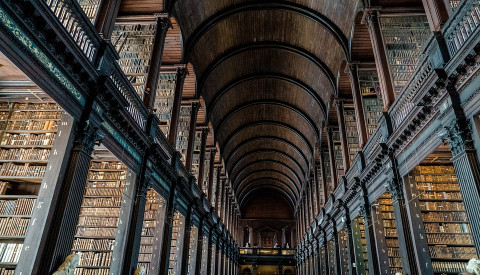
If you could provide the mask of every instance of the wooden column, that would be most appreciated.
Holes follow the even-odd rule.
[[[180,113],[182,96],[183,88],[184,81],[187,74],[186,67],[178,67],[177,70],[177,75],[175,89],[174,99],[173,103],[172,110],[170,125],[170,129],[168,135],[168,141],[173,148],[176,148],[177,135],[178,129],[178,125]]]
[[[20,256],[19,264],[15,269],[24,274],[38,274],[36,271],[41,269],[43,254],[48,259],[53,253],[52,241],[56,241],[57,237],[54,232],[57,231],[61,224],[55,215],[59,210],[63,210],[66,202],[63,198],[63,193],[67,193],[69,189],[63,189],[65,179],[63,178],[72,166],[68,164],[73,162],[78,156],[73,155],[72,147],[74,146],[74,140],[80,138],[74,134],[75,132],[75,125],[73,117],[67,114],[64,114],[58,126],[57,136],[53,145],[47,166],[49,167],[45,173],[42,182],[36,201],[40,207],[36,206],[33,211],[32,218],[29,225],[29,232],[24,241],[24,248]],[[51,264],[49,260],[45,265],[43,270],[48,270]],[[71,249],[71,243],[69,243],[66,249]],[[82,198],[83,192],[76,195]],[[88,171],[88,166],[83,168]],[[56,261],[62,263],[61,259]],[[78,222],[75,219],[74,223]]]
[[[222,249],[221,240],[218,239],[217,241],[218,243],[216,248],[215,265],[215,272],[213,273],[208,273],[211,274],[223,275],[222,272],[222,256],[223,254]]]
[[[327,126],[327,139],[329,156],[331,172],[331,176],[332,182],[334,189],[335,190],[338,184],[338,178],[336,165],[335,158],[334,150],[333,133],[333,127],[331,126]],[[328,198],[328,197],[324,198],[327,202]]]
[[[201,104],[197,102],[193,102],[195,103],[192,103],[192,108],[189,127],[189,131],[187,149],[185,167],[188,172],[192,173],[192,164],[194,148],[195,138],[196,132],[197,118],[198,112],[200,108]]]
[[[153,111],[153,107],[155,102],[156,91],[157,89],[163,52],[165,41],[166,36],[168,29],[171,25],[170,20],[166,14],[156,14],[155,16],[157,17],[155,34],[153,43],[147,77],[145,83],[145,91],[143,100],[145,105],[149,110]]]
[[[311,221],[312,223],[316,216],[315,213],[315,202],[314,193],[315,191],[314,186],[315,182],[313,176],[314,175],[311,175],[310,184],[310,192],[311,210],[311,219],[310,223]]]
[[[346,214],[344,218],[345,219],[344,228],[346,232],[347,238],[347,246],[348,254],[349,262],[348,260],[350,275],[358,275],[356,274],[362,275],[358,273],[356,268],[358,265],[356,261],[354,243],[353,241],[352,226],[351,220],[349,215],[347,206],[346,208],[345,206],[346,212]]]
[[[362,192],[362,196],[360,209],[360,213],[364,220],[364,225],[366,244],[367,248],[368,260],[368,265],[369,273],[373,275],[380,275],[379,264],[379,258],[377,252],[379,248],[375,245],[375,235],[373,222],[372,218],[372,214],[368,197],[368,193],[365,184],[362,184],[361,188]]]
[[[323,232],[323,236],[321,240],[319,249],[323,256],[323,260],[321,264],[322,264],[324,268],[325,274],[326,275],[330,274],[330,268],[334,268],[329,265],[329,257],[332,255],[329,255],[328,250],[327,242],[325,234],[325,232]]]
[[[448,1],[434,0],[422,0],[422,1],[431,30],[434,32],[440,32],[443,26],[448,19],[451,8],[450,7]]]
[[[201,143],[199,159],[199,173],[197,181],[197,183],[202,191],[203,189],[203,181],[204,177],[205,161],[206,147],[208,132],[209,134],[209,130],[208,128],[204,128],[202,129],[201,138]]]
[[[208,200],[211,204],[212,200],[213,196],[214,197],[215,193],[214,186],[213,188],[214,173],[215,165],[214,167],[215,162],[215,158],[217,151],[217,149],[216,148],[212,148],[210,151],[209,169],[208,186]],[[218,185],[218,180],[217,183]]]
[[[167,202],[167,208],[165,218],[165,223],[162,243],[163,243],[160,261],[159,268],[159,275],[168,275],[170,254],[173,223],[174,214],[175,208],[176,192],[175,188],[176,184],[175,182],[171,189],[169,198]],[[176,158],[179,158],[178,153]]]
[[[337,112],[339,128],[341,142],[342,148],[342,154],[344,170],[347,171],[350,167],[350,158],[348,144],[344,114],[344,104],[343,99],[336,99],[335,102]]]
[[[361,94],[360,86],[358,76],[358,64],[348,63],[345,70],[347,71],[350,77],[350,80],[353,100],[355,108],[355,116],[359,141],[359,145],[362,149],[368,139],[368,135],[367,126],[363,104],[363,98]]]
[[[95,27],[101,36],[106,40],[110,40],[118,13],[121,2],[121,0],[101,0],[98,8],[98,12],[97,16],[95,20]]]
[[[375,60],[378,75],[384,107],[386,111],[395,100],[395,95],[392,76],[391,76],[387,59],[386,51],[384,45],[382,37],[378,15],[378,11],[373,9],[365,9],[363,18],[362,22],[366,23],[368,28],[372,44]]]
[[[208,242],[207,257],[207,267],[206,265],[207,270],[207,274],[214,274],[215,271],[213,270],[212,272],[212,261],[213,243],[213,228],[211,228]]]
[[[191,233],[192,223],[192,209],[190,205],[185,221],[185,231],[183,241],[182,248],[183,253],[182,254],[182,261],[181,266],[180,275],[188,275],[189,255],[190,237]]]
[[[334,246],[335,253],[334,258],[335,256],[335,267],[334,267],[336,271],[335,273],[338,275],[342,275],[341,269],[340,252],[339,242],[338,237],[338,233],[336,227],[336,223],[334,220],[330,220],[332,221],[333,230],[333,234],[332,238]]]
[[[316,194],[317,202],[316,215],[317,217],[320,212],[321,208],[320,201],[320,196],[322,191],[320,189],[320,180],[321,180],[318,176],[318,170],[321,170],[320,163],[315,163],[314,168],[314,179],[316,187],[315,190],[316,190]],[[321,157],[320,160],[321,162]]]
[[[324,201],[323,203],[325,204],[328,199],[328,188],[326,176],[326,172],[327,174],[328,172],[325,167],[324,151],[322,148],[319,153],[320,153],[320,166],[322,175],[321,182],[322,180],[322,185],[323,187],[321,191],[323,193]]]
[[[202,217],[200,221],[199,226],[197,240],[196,259],[195,274],[201,274],[202,259],[204,255],[203,252],[204,246],[203,248],[204,241],[203,243],[204,234],[207,232],[204,232],[204,227],[203,223],[205,218]],[[207,249],[207,256],[208,254],[208,247]],[[208,264],[208,259],[207,262]]]

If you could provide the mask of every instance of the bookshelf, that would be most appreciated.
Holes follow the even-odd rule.
[[[195,274],[196,262],[197,251],[198,241],[198,235],[199,231],[197,226],[192,225],[191,227],[189,244],[188,265],[188,270],[187,274]]]
[[[411,173],[409,178],[414,180],[415,184],[411,184],[412,188],[416,188],[414,194],[418,194],[418,198],[428,244],[433,269],[435,274],[457,274],[464,271],[469,259],[477,257],[477,253],[472,240],[470,227],[468,222],[462,197],[455,173],[454,167],[450,165],[426,166],[421,165],[415,168]]]
[[[340,260],[342,274],[346,275],[350,274],[349,265],[349,264],[348,243],[346,231],[343,229],[338,232],[338,236]]]
[[[319,192],[317,193],[319,194],[318,203],[322,206],[324,206],[325,202],[324,194],[323,190],[323,182],[321,166],[319,165],[317,165],[315,169],[315,173],[317,173],[317,180],[318,178],[317,187]],[[325,169],[327,169],[326,166]]]
[[[373,70],[359,70],[358,73],[359,83],[362,96],[365,117],[367,126],[367,130],[368,136],[371,136],[376,129],[378,121],[382,114],[383,110],[383,104],[377,72]]]
[[[329,271],[329,275],[337,275],[336,268],[340,268],[341,267],[337,267],[336,262],[336,258],[335,260],[336,254],[336,250],[335,245],[333,240],[329,240],[328,242],[327,240],[327,249],[328,257]]]
[[[355,110],[352,108],[346,108],[345,106],[344,111],[344,115],[346,132],[349,151],[350,163],[353,163],[355,156],[361,149],[359,144],[359,140],[357,128]]]
[[[205,154],[204,164],[203,177],[203,181],[201,184],[201,188],[204,194],[206,194],[206,195],[208,199],[209,193],[208,195],[209,191],[208,185],[209,179],[210,161],[211,154],[207,152]]]
[[[215,193],[217,189],[216,190],[217,184],[217,174],[218,170],[215,166],[213,170],[212,188],[212,192],[214,192],[211,197],[211,205],[214,206],[215,206],[217,194]]]
[[[202,252],[201,262],[200,275],[207,275],[208,254],[208,238],[207,236],[203,236],[202,239]]]
[[[178,126],[177,141],[176,146],[176,150],[180,152],[182,156],[182,162],[185,164],[188,145],[188,140],[190,124],[192,108],[191,106],[181,106],[180,111]],[[193,161],[192,164],[192,169],[194,169],[193,166]],[[192,176],[196,174],[192,172]]]
[[[356,260],[356,266],[357,274],[362,274],[369,275],[368,264],[368,256],[367,245],[364,220],[362,216],[358,216],[352,220],[352,232],[353,242]]]
[[[376,223],[377,233],[382,232],[381,236],[377,236],[377,245],[378,243],[378,239],[383,239],[383,242],[386,246],[386,250],[387,254],[380,257],[388,257],[389,264],[388,265],[390,269],[391,274],[402,273],[402,261],[400,253],[398,237],[397,232],[393,207],[391,195],[387,192],[382,195],[376,202],[377,204],[375,214],[373,215],[374,223]],[[383,251],[377,247],[377,251],[381,254],[380,251]]]
[[[213,271],[216,271],[217,274],[220,273],[219,271],[215,269],[215,265],[216,263],[215,259],[216,259],[217,248],[215,243],[213,242],[211,258],[210,263],[210,267],[213,274]],[[205,274],[207,274],[207,271],[205,271]]]
[[[100,4],[100,0],[77,0],[78,3],[92,23],[94,24],[98,12],[98,8]]]
[[[334,130],[336,131],[333,131],[334,153],[335,160],[338,178],[341,178],[345,173],[344,167],[343,165],[342,146],[340,137],[340,133],[338,130]]]
[[[145,83],[148,72],[155,31],[155,23],[145,24],[115,24],[112,35],[111,40],[117,51],[120,57],[118,63],[136,91],[139,96],[143,98],[145,87]]]
[[[180,212],[176,211],[174,215],[172,229],[172,234],[170,254],[168,275],[175,275],[180,273],[182,261],[183,244],[185,232],[185,218]]]
[[[448,1],[450,5],[450,7],[453,9],[451,10],[455,10],[462,0],[450,0]]]
[[[160,129],[166,137],[168,133],[170,130],[170,121],[172,117],[173,100],[175,95],[175,87],[177,79],[177,73],[160,73],[157,88],[155,95],[155,101],[153,104],[153,108],[156,115],[160,121]]]
[[[427,17],[423,15],[411,16],[380,17],[380,25],[384,43],[387,54],[387,58],[394,84],[394,88],[397,95],[401,92],[401,90],[407,83],[412,76],[420,60],[424,44],[431,32],[428,25]]]
[[[19,259],[28,230],[37,198],[41,182],[45,174],[50,154],[56,135],[60,121],[64,112],[56,103],[45,101],[28,102],[24,101],[0,102],[0,274],[14,274],[17,263]]]
[[[145,208],[143,224],[141,235],[140,249],[138,257],[138,266],[144,266],[147,274],[155,274],[153,271],[157,262],[153,260],[153,255],[160,253],[159,248],[154,245],[154,240],[161,240],[158,238],[161,231],[163,231],[164,222],[163,213],[166,209],[166,201],[161,195],[152,189],[150,187],[147,192],[146,199],[147,199]]]
[[[108,274],[112,259],[112,253],[114,248],[117,229],[119,221],[122,203],[122,196],[126,187],[127,168],[124,164],[117,160],[112,160],[104,161],[95,159],[91,161],[78,222],[72,249],[74,252],[82,252],[79,265],[74,274]],[[95,150],[93,155],[96,155]]]
[[[327,272],[326,273],[325,257],[326,257],[325,252],[326,249],[322,246],[321,246],[319,250],[319,255],[321,260],[320,261],[320,274],[326,274]]]

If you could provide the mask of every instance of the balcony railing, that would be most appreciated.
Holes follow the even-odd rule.
[[[465,0],[455,9],[455,13],[453,14],[452,19],[449,23],[445,31],[445,36],[450,53],[452,57],[456,54],[469,39],[471,37],[478,34],[478,28],[480,24],[480,0]]]
[[[271,248],[270,248],[240,248],[240,254],[245,255],[270,255],[274,256],[283,255],[293,256],[294,255],[296,250],[294,249]]]

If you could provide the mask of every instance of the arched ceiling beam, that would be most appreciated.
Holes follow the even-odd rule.
[[[298,147],[289,141],[283,138],[281,138],[274,136],[258,136],[254,137],[244,141],[235,148],[234,151],[229,154],[225,161],[226,165],[227,163],[227,166],[232,157],[236,155],[240,150],[243,147],[253,142],[266,139],[273,140],[277,142],[280,142],[290,147],[297,153],[302,157],[305,163],[309,163],[308,159]]]
[[[288,177],[293,181],[299,182],[301,181],[299,177],[290,167],[286,165],[282,162],[273,160],[258,160],[253,162],[252,162],[243,167],[232,175],[232,182],[236,183],[238,179],[240,179],[242,174],[250,167],[264,163],[275,165],[279,165],[287,170],[296,178],[292,179],[289,175]],[[258,169],[253,171],[262,170],[266,170],[262,168],[258,166],[257,166]],[[268,170],[273,170],[273,167],[269,167],[272,168]]]
[[[252,127],[254,127],[266,125],[271,125],[280,127],[292,132],[301,139],[304,144],[308,147],[311,155],[313,156],[314,150],[313,151],[313,147],[308,141],[308,140],[301,132],[297,131],[297,129],[290,126],[282,122],[265,120],[262,120],[252,124],[246,125],[238,129],[227,137],[225,142],[220,147],[220,152],[225,152],[225,150],[226,146],[232,142],[232,140],[239,136],[243,131],[247,130]]]
[[[242,178],[238,186],[234,187],[235,192],[241,191],[241,190],[251,182],[248,178],[253,175],[256,175],[260,173],[267,173],[270,175],[278,175],[283,178],[287,180],[286,181],[282,181],[287,184],[291,182],[292,186],[296,187],[293,180],[288,175],[281,171],[273,169],[262,169],[251,173]],[[295,188],[294,193],[297,194],[300,192],[298,188]]]
[[[298,197],[299,197],[297,193],[295,193],[293,189],[286,183],[283,180],[271,177],[260,177],[249,182],[249,185],[244,188],[245,189],[239,190],[238,189],[238,193],[236,191],[235,194],[240,194],[238,195],[237,199],[242,200],[244,191],[249,190],[248,187],[254,188],[260,185],[253,185],[258,182],[262,182],[265,186],[272,187],[276,187],[282,189],[278,186],[283,186],[287,188],[287,189],[290,193],[289,197],[293,197],[294,201],[297,201]],[[271,183],[276,183],[279,185],[275,185]]]
[[[281,151],[272,149],[267,149],[263,150],[251,151],[245,154],[239,159],[234,163],[232,165],[231,169],[229,169],[230,172],[236,170],[240,166],[242,162],[246,160],[250,157],[256,154],[267,153],[276,154],[287,159],[289,163],[290,162],[293,163],[296,168],[300,170],[302,174],[300,175],[306,176],[306,170],[303,169],[296,159],[295,159],[291,156]]]
[[[264,10],[280,10],[292,12],[303,16],[321,25],[329,32],[330,32],[341,47],[344,53],[346,61],[350,61],[350,52],[347,38],[340,28],[326,16],[319,12],[303,5],[287,1],[276,1],[262,0],[264,1],[246,2],[230,6],[222,10],[211,16],[200,24],[190,35],[185,45],[186,60],[188,60],[192,50],[200,39],[202,37],[211,29],[221,22],[236,14],[246,12]]]
[[[293,53],[302,57],[308,60],[314,64],[324,72],[330,83],[332,87],[334,94],[337,94],[337,86],[336,77],[327,65],[323,61],[313,54],[303,48],[283,42],[275,41],[264,41],[262,42],[254,42],[229,49],[207,66],[207,69],[204,71],[199,79],[197,92],[199,91],[203,91],[205,83],[207,79],[214,70],[221,64],[228,59],[242,53],[259,49],[278,49]]]
[[[258,193],[258,191],[263,190],[270,190],[274,189],[277,192],[279,192],[278,196],[279,195],[289,204],[293,211],[295,203],[295,200],[284,190],[276,186],[269,185],[263,184],[265,185],[258,185],[258,186],[251,189],[245,189],[246,194],[241,194],[241,198],[239,202],[239,205],[240,209],[242,208],[245,203],[247,203],[249,198],[253,195]]]
[[[272,79],[284,81],[295,85],[299,87],[313,98],[321,108],[325,118],[328,114],[326,106],[324,102],[320,96],[309,86],[303,82],[291,76],[282,74],[263,73],[261,74],[255,74],[242,76],[234,80],[226,85],[216,93],[214,97],[210,101],[207,107],[207,113],[210,113],[211,110],[214,110],[221,97],[236,86],[246,82],[261,79]]]
[[[285,102],[272,99],[266,100],[263,99],[255,101],[246,103],[236,107],[228,112],[220,121],[214,128],[214,133],[218,133],[218,130],[222,128],[226,121],[235,116],[235,115],[248,108],[257,106],[258,105],[277,105],[275,106],[286,108],[296,113],[306,121],[310,126],[313,130],[318,140],[321,135],[321,133],[313,118],[308,115],[297,107]]]

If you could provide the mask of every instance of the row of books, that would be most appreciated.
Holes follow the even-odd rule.
[[[126,175],[125,171],[120,170],[118,171],[113,172],[95,171],[89,171],[89,177],[88,175],[89,180],[124,180],[126,179]]]
[[[2,263],[17,263],[21,253],[23,246],[23,244],[19,243],[0,243],[0,258]]]
[[[116,228],[100,227],[87,227],[77,226],[76,234],[75,235],[79,237],[114,237],[116,233]]]
[[[438,175],[425,175],[415,175],[415,180],[417,183],[417,190],[441,190],[439,191],[448,190],[453,190],[458,191],[460,190],[459,186],[450,184],[452,181],[456,181],[457,179],[456,175],[452,175],[446,174],[442,175],[436,174]],[[443,182],[449,182],[445,184]]]
[[[426,221],[449,222],[454,221],[462,223],[467,222],[467,217],[465,212],[429,212],[425,213],[426,212],[422,213],[423,219],[425,221]]]
[[[29,165],[28,163],[24,165],[18,165],[11,163],[5,163],[1,165],[0,166],[0,176],[7,176],[30,177],[43,177],[44,174],[46,170],[46,166],[36,165]]]
[[[175,73],[161,73],[158,81],[155,99],[154,106],[155,113],[161,121],[162,125],[161,129],[165,136],[167,136],[169,131],[172,110],[173,106],[177,74]]]
[[[424,199],[425,200],[429,199],[440,200],[461,200],[462,198],[461,194],[458,192],[449,192],[443,191],[437,192],[432,191],[426,192],[424,191],[419,194],[420,199]]]
[[[81,266],[106,266],[106,267],[110,266],[111,262],[112,254],[111,252],[102,253],[92,252],[82,252],[79,264]]]
[[[94,239],[76,238],[73,244],[73,249],[76,250],[97,250],[101,251],[108,250],[113,250],[115,244],[115,240],[105,239]]]
[[[87,226],[94,227],[92,226],[104,227],[108,227],[117,226],[119,218],[117,217],[101,217],[87,216],[83,216],[79,218],[78,225],[81,226]]]
[[[77,0],[81,7],[84,12],[91,21],[94,22],[95,16],[96,16],[100,0]]]
[[[444,223],[435,221],[437,222],[435,223],[425,223],[425,229],[427,233],[453,233],[451,234],[458,233],[471,233],[469,224],[465,223]]]
[[[7,149],[0,150],[0,160],[17,160],[21,161],[30,160],[39,160],[44,161],[48,160],[50,153],[50,149],[35,149],[31,148],[29,149],[21,148],[19,149],[11,149],[7,150]]]
[[[14,110],[11,115],[9,119],[52,119],[56,120],[61,119],[63,112],[61,111],[34,111],[36,112],[28,111],[22,111]]]
[[[16,270],[4,268],[0,268],[0,275],[14,275],[15,271]]]
[[[6,126],[5,130],[14,130],[35,131],[33,130],[39,131],[43,131],[56,130],[58,125],[58,120],[35,121],[24,121],[17,120],[13,121],[9,121]]]
[[[124,170],[128,168],[123,163],[119,162],[110,162],[105,161],[101,162],[92,162],[90,167],[92,168],[90,169],[115,169]]]
[[[60,106],[55,103],[14,103],[13,105],[13,109],[22,110],[31,110],[37,112],[37,111],[46,110],[61,110]],[[10,104],[6,103],[2,103],[2,105],[0,105],[0,108],[4,109],[8,109]]]
[[[118,208],[93,208],[89,207],[91,208],[81,208],[80,211],[80,215],[83,216],[91,216],[96,217],[94,216],[109,217],[118,217],[120,213],[120,209]]]
[[[477,254],[476,253],[476,249],[473,247],[464,247],[456,248],[458,247],[438,246],[430,246],[429,249],[430,254],[432,258],[438,258],[459,259],[467,259],[476,258]]]
[[[465,211],[465,208],[463,202],[444,202],[442,201],[438,202],[426,201],[428,202],[424,202],[420,203],[421,210],[424,211],[433,211],[437,210],[450,211]]]
[[[109,270],[108,268],[102,269],[96,269],[80,268],[76,268],[74,274],[77,275],[109,275]]]
[[[82,207],[99,206],[116,206],[120,207],[121,205],[121,198],[119,197],[107,197],[109,198],[102,197],[94,198],[86,197],[83,201]]]
[[[32,214],[36,199],[32,198],[19,198],[17,199],[7,199],[9,200],[0,199],[0,215],[30,215]]]
[[[34,134],[26,134],[28,133],[16,134],[8,133],[4,134],[0,145],[5,146],[17,145],[26,146],[51,146],[56,137],[55,133]]]

